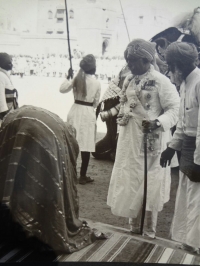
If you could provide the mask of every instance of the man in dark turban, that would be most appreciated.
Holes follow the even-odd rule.
[[[128,58],[136,56],[138,57],[147,59],[150,63],[151,62],[154,60],[155,52],[155,48],[156,44],[148,41],[146,41],[142,39],[136,39],[129,43],[129,44],[126,49],[124,53],[124,56],[127,62]]]
[[[18,107],[17,100],[17,92],[14,88],[9,75],[8,71],[12,70],[12,58],[6,53],[0,53],[0,124],[1,126],[1,121],[3,118],[10,110],[15,109]]]
[[[181,42],[174,42],[170,44],[168,50],[167,48],[166,56],[166,60],[170,65],[170,61],[173,64],[177,64],[180,66],[184,67],[185,64],[192,64],[196,62],[197,62],[198,56],[198,52],[195,45],[191,43]],[[187,68],[186,65],[185,68]]]
[[[84,56],[80,63],[80,66],[83,71],[86,72],[96,69],[96,61],[95,57],[91,54],[88,55],[85,56],[85,58]]]
[[[170,139],[170,128],[176,124],[178,119],[179,101],[179,97],[175,87],[166,76],[155,70],[151,63],[154,61],[155,49],[155,44],[145,40],[139,39],[135,39],[128,45],[124,55],[131,73],[125,78],[120,98],[121,105],[117,121],[120,127],[115,162],[112,173],[107,199],[107,203],[111,208],[112,213],[118,216],[130,218],[129,221],[132,233],[140,233],[140,225],[142,209],[144,181],[144,162],[143,139],[142,124],[149,129],[148,137],[148,167],[147,201],[146,210],[146,225],[144,229],[144,234],[152,238],[155,238],[158,212],[162,211],[164,204],[169,200],[170,192],[170,166],[165,169],[160,166],[160,152],[166,148],[167,143]]]
[[[181,151],[179,185],[176,197],[175,211],[171,229],[171,235],[173,240],[183,243],[181,247],[188,250],[199,252],[200,246],[200,69],[196,68],[196,63],[198,56],[197,50],[193,44],[187,43],[176,42],[169,45],[166,52],[166,58],[172,78],[173,76],[175,81],[178,75],[180,81],[182,80],[180,87],[181,100],[179,121],[178,122],[176,130],[168,147],[161,155],[161,166],[166,167],[167,163],[169,165],[172,157],[176,151]]]

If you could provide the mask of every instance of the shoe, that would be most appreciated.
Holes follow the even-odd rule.
[[[94,179],[88,176],[81,176],[79,180],[79,184],[86,185],[84,184],[88,183],[94,182]]]
[[[155,234],[149,234],[145,232],[144,233],[143,235],[146,237],[147,237],[151,239],[156,239],[156,238]]]
[[[179,249],[180,249],[188,251],[192,253],[200,254],[200,252],[199,248],[196,248],[183,243],[177,246]]]
[[[135,226],[130,225],[130,232],[134,234],[140,234],[140,229],[138,228],[133,227]]]

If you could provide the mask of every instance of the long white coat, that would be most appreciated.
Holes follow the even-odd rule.
[[[170,140],[171,136],[170,128],[174,126],[177,122],[178,118],[179,105],[180,101],[178,93],[175,87],[168,78],[151,68],[149,79],[155,81],[154,86],[146,86],[145,89],[140,92],[140,100],[141,104],[137,105],[133,110],[133,117],[130,118],[128,124],[120,127],[118,143],[117,147],[116,158],[111,177],[107,200],[107,204],[111,207],[111,210],[114,215],[125,217],[136,218],[142,206],[144,179],[144,154],[142,150],[143,144],[143,136],[141,124],[144,116],[148,116],[150,120],[158,119],[161,124],[161,128],[156,130],[158,134],[160,131],[160,137],[158,141],[160,148],[156,155],[148,151],[148,179],[147,202],[146,211],[161,211],[165,202],[169,201],[171,180],[170,167],[161,168],[160,163],[160,154],[167,146],[167,142]],[[129,104],[136,88],[135,79],[130,82],[126,91],[126,95],[128,99],[127,104]],[[124,83],[130,78],[128,75]],[[142,79],[143,75],[138,78]]]

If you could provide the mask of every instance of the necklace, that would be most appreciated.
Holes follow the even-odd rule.
[[[133,113],[133,111],[137,104],[140,103],[139,97],[140,99],[140,93],[142,89],[143,89],[150,78],[150,73],[152,68],[150,67],[146,73],[142,75],[138,75],[134,76],[132,75],[128,76],[127,80],[125,80],[123,89],[122,90],[120,96],[120,110],[118,116],[117,122],[120,126],[124,126],[128,124],[129,120]],[[125,109],[125,104],[128,100],[126,95],[126,91],[131,81],[132,81],[135,83],[133,87],[135,93],[136,94],[132,96],[131,100],[129,100],[128,105]]]

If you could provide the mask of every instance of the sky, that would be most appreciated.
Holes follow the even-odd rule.
[[[121,11],[120,2],[121,1],[121,4],[124,9],[127,5],[135,6],[139,6],[154,7],[168,10],[173,18],[178,16],[182,13],[192,12],[196,7],[200,6],[200,0],[97,0],[98,1],[99,1],[109,8],[112,7],[112,3],[116,6],[119,11]],[[34,2],[36,2],[39,0],[0,0],[0,13],[2,9],[8,9],[9,6],[15,7],[16,13],[17,14],[19,14],[19,17],[25,12],[26,8],[30,8],[30,5],[34,6]],[[86,1],[82,0],[78,0],[83,3]],[[63,0],[64,3],[65,0]]]

